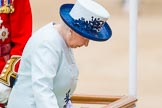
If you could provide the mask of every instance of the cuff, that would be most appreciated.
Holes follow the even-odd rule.
[[[12,88],[16,78],[17,73],[15,71],[15,67],[18,61],[20,60],[21,56],[12,56],[7,62],[3,70],[2,71],[1,75],[0,76],[0,83],[1,83],[7,86]]]

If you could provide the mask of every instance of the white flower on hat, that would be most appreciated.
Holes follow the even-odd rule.
[[[6,29],[3,25],[2,28],[0,30],[0,40],[1,38],[3,42],[6,38],[8,38],[9,33],[7,27]]]

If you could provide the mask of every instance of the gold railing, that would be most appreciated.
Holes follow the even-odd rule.
[[[71,99],[72,103],[77,104],[101,104],[105,106],[101,108],[134,108],[135,106],[135,102],[136,104],[137,99],[131,96],[113,96],[97,95],[88,95],[77,94],[73,95]]]

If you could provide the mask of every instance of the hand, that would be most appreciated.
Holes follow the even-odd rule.
[[[5,103],[6,103],[10,94],[11,90],[11,88],[1,83],[0,84],[0,103],[4,104]]]

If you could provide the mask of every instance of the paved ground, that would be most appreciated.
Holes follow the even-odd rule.
[[[111,18],[107,21],[111,26],[113,33],[112,37],[109,41],[101,43],[97,42],[90,42],[89,47],[87,48],[80,48],[74,50],[76,58],[76,61],[79,67],[80,71],[80,75],[78,81],[78,85],[76,93],[93,94],[118,95],[127,95],[128,91],[128,65],[129,67],[128,58],[129,54],[128,53],[129,36],[128,35],[129,28],[128,26],[129,22],[128,13],[123,12],[119,1],[115,0],[114,2],[107,0],[97,0],[101,3],[111,12]],[[162,60],[162,29],[161,31],[162,23],[162,2],[159,0],[150,1],[152,0],[142,0],[140,6],[138,24],[138,101],[137,108],[161,108],[162,106]],[[43,1],[40,3],[38,3],[38,0],[33,0],[31,1],[33,12],[33,29],[34,31],[43,25],[49,22],[54,20],[58,21],[58,8],[60,4],[68,0],[60,0],[62,1],[56,0],[49,0],[49,2]],[[73,0],[69,0],[69,2],[73,2]]]

